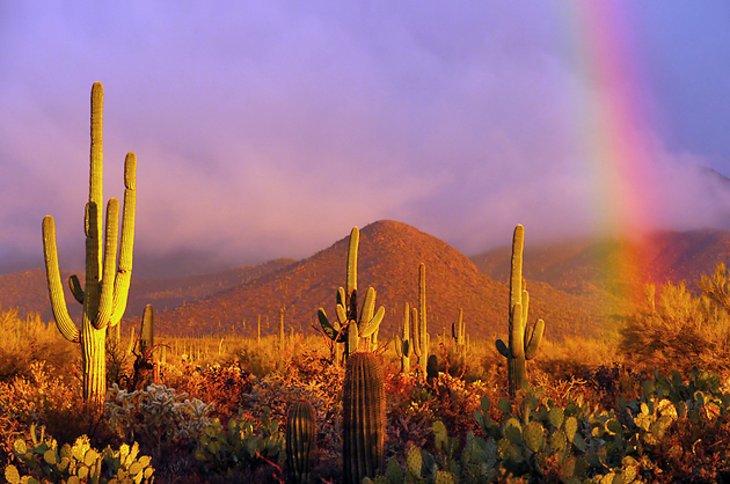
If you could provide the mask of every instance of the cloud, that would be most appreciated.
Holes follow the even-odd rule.
[[[602,88],[577,68],[551,6],[480,4],[457,10],[430,3],[401,3],[386,7],[316,2],[294,7],[278,3],[198,5],[174,11],[144,1],[123,7],[95,7],[51,6],[43,17],[24,6],[8,12],[3,39],[14,47],[0,52],[0,108],[6,113],[0,121],[2,260],[40,255],[39,219],[48,211],[56,215],[62,256],[72,265],[81,262],[81,216],[87,188],[88,156],[88,90],[93,79],[105,82],[105,179],[107,196],[121,196],[123,154],[131,149],[139,155],[137,252],[159,257],[186,250],[208,253],[220,263],[247,263],[280,256],[305,257],[348,233],[350,227],[388,217],[403,220],[444,239],[470,254],[508,241],[515,222],[525,223],[536,238],[549,239],[596,230],[595,176],[581,133],[580,103]],[[657,224],[678,227],[726,223],[722,206],[690,167],[712,161],[653,147],[655,184],[666,187],[647,202],[655,210]],[[661,133],[649,130],[642,136],[661,139]]]

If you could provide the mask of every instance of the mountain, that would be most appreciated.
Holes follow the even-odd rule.
[[[639,241],[583,238],[558,243],[526,246],[524,257],[524,273],[527,278],[544,282],[560,290],[578,295],[592,294],[597,291],[610,294],[615,293],[615,288],[620,285],[622,275],[609,270],[618,265],[624,251],[641,257],[641,264],[644,270],[642,282],[653,282],[657,283],[687,281],[690,285],[697,281],[702,274],[711,274],[718,262],[730,263],[730,232],[716,229],[705,229],[681,232],[673,231],[659,231],[651,233]],[[504,247],[485,252],[471,258],[486,275],[496,277],[508,270],[510,247]]]
[[[139,319],[145,304],[153,304],[157,310],[169,309],[189,301],[196,300],[226,289],[244,284],[269,273],[277,271],[293,263],[294,259],[278,259],[258,265],[241,267],[221,272],[191,276],[154,279],[141,279],[134,276],[130,289],[129,300],[125,319]],[[39,313],[44,320],[51,320],[52,317],[44,269],[40,268],[0,275],[0,308],[18,308],[20,315],[32,312]],[[72,316],[77,320],[80,315],[81,305],[75,303],[69,289],[65,287],[67,305]],[[62,273],[62,280],[66,280],[70,273]],[[77,271],[78,275],[84,271]]]
[[[401,325],[404,303],[417,304],[418,290],[418,267],[421,262],[426,263],[429,330],[433,335],[449,329],[461,306],[470,333],[474,336],[489,336],[506,331],[508,287],[481,273],[469,258],[440,240],[404,223],[392,221],[379,221],[362,228],[360,236],[358,263],[358,285],[361,291],[371,285],[378,291],[376,304],[386,306],[386,316],[381,327],[381,336],[386,337],[394,334]],[[349,237],[344,237],[330,247],[279,271],[270,273],[248,284],[233,288],[159,314],[156,320],[162,332],[180,335],[196,335],[234,331],[251,335],[255,330],[255,322],[258,315],[263,315],[263,333],[275,333],[278,329],[278,309],[286,306],[286,323],[300,331],[311,331],[310,326],[317,326],[316,309],[321,306],[332,316],[334,312],[336,289],[344,284]],[[539,283],[532,287],[531,310],[532,318],[545,317],[551,338],[578,331],[590,333],[606,320],[597,321],[581,309],[580,298]],[[576,322],[582,326],[576,330]]]

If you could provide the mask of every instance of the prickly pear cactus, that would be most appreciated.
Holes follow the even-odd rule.
[[[149,456],[139,455],[139,448],[136,442],[131,445],[123,444],[116,451],[109,446],[100,451],[91,447],[89,439],[86,435],[78,436],[73,445],[65,444],[59,448],[57,441],[50,436],[46,435],[44,429],[40,429],[40,437],[36,433],[36,427],[31,426],[31,444],[20,438],[14,442],[14,453],[22,468],[27,468],[32,475],[22,475],[19,468],[11,464],[5,468],[5,480],[11,484],[38,482],[34,477],[40,477],[42,482],[98,482],[102,483],[115,482],[152,482],[154,471]]]

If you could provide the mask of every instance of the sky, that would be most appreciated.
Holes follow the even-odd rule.
[[[730,228],[730,192],[727,184],[699,169],[705,166],[730,177],[730,3],[723,1],[482,1],[478,2],[386,1],[348,2],[162,2],[0,2],[0,272],[42,266],[41,219],[47,213],[55,216],[62,268],[82,266],[84,204],[88,196],[89,92],[93,81],[104,82],[105,197],[122,195],[124,153],[138,153],[137,257],[149,271],[202,271],[284,257],[304,258],[348,235],[350,228],[382,219],[401,220],[444,240],[469,255],[509,243],[514,224],[525,224],[528,244],[584,235],[624,234],[646,229]]]

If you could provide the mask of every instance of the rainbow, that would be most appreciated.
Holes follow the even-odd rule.
[[[603,272],[610,281],[622,281],[622,296],[636,303],[644,300],[645,284],[656,269],[648,266],[650,259],[644,237],[655,224],[653,214],[662,207],[652,206],[658,188],[652,183],[656,156],[655,140],[651,136],[649,95],[642,87],[643,79],[638,56],[640,40],[636,35],[642,30],[630,22],[638,17],[631,14],[632,3],[624,2],[592,2],[575,1],[561,3],[565,16],[570,19],[569,42],[574,48],[580,74],[591,80],[590,85],[599,87],[583,94],[573,115],[576,123],[575,130],[579,139],[584,140],[582,154],[592,171],[597,232],[629,242],[621,244],[618,258],[603,261]]]

